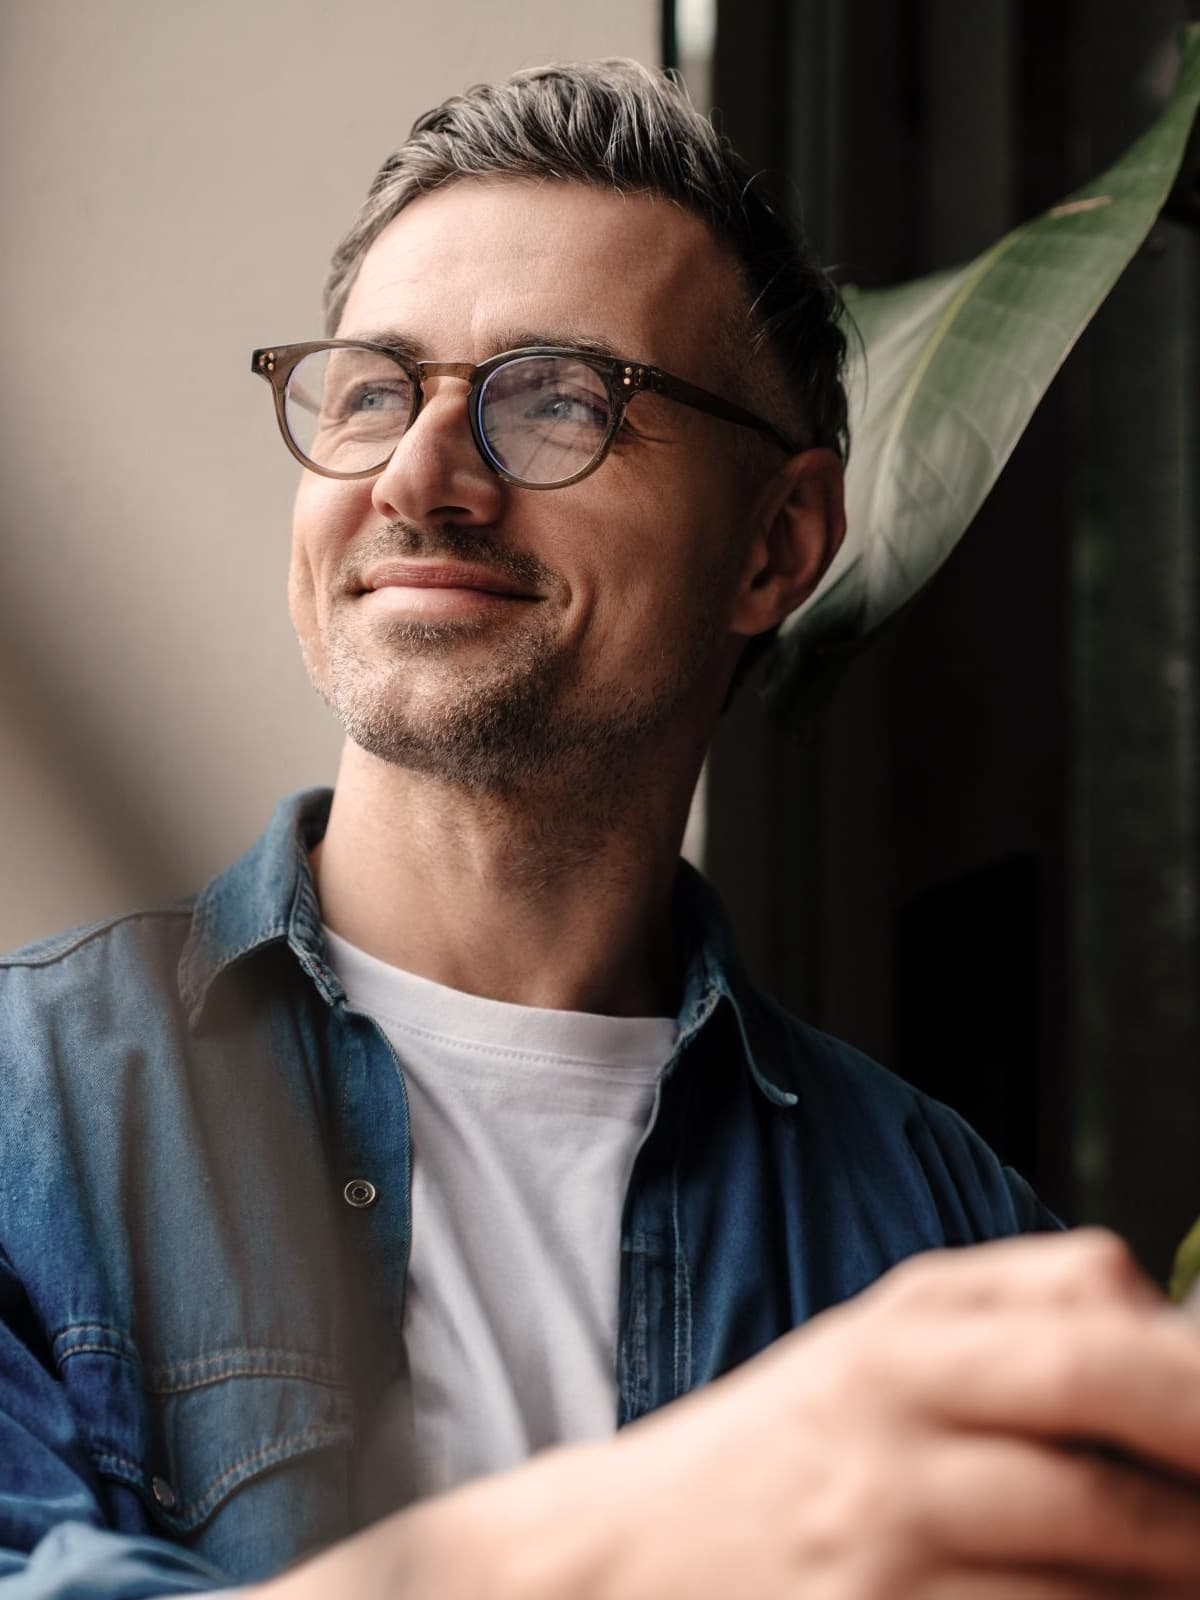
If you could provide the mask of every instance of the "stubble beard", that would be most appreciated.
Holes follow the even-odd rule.
[[[645,769],[645,754],[694,688],[718,644],[716,587],[694,615],[688,638],[669,652],[658,639],[647,640],[647,654],[662,657],[662,673],[648,685],[609,683],[572,694],[572,665],[555,638],[549,601],[512,603],[532,608],[527,618],[442,621],[375,617],[367,629],[353,610],[358,601],[345,596],[334,606],[324,644],[325,671],[318,674],[309,658],[310,677],[356,746],[384,761],[481,796],[571,796],[571,804],[597,821],[630,803],[633,773]],[[517,577],[504,550],[480,548],[476,532],[467,551],[461,529],[446,529],[436,552],[487,561]],[[426,549],[409,535],[403,554]],[[474,662],[461,661],[465,646]],[[535,574],[544,583],[554,575]]]

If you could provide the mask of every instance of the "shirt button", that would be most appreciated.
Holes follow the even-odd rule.
[[[176,1494],[169,1483],[161,1477],[155,1475],[150,1483],[153,1496],[159,1506],[166,1510],[170,1510],[175,1507],[177,1500]]]
[[[356,1208],[367,1208],[376,1200],[376,1187],[366,1179],[359,1178],[352,1180],[345,1185],[344,1191],[344,1197],[348,1204]]]

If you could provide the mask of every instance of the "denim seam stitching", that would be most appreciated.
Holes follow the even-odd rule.
[[[647,1255],[644,1232],[639,1230],[634,1233],[633,1242],[632,1276],[634,1292],[631,1298],[633,1362],[633,1377],[636,1414],[643,1414],[649,1407],[649,1351],[648,1330],[649,1310],[647,1302]]]
[[[217,976],[242,957],[264,944],[287,936],[287,924],[274,922],[259,930],[244,943],[231,950],[222,952],[219,967],[215,968],[211,976]]]
[[[344,1130],[348,1127],[352,1076],[360,1064],[358,1057],[353,1027],[346,1029],[347,1044],[342,1064],[340,1101],[341,1123],[344,1138]],[[345,1154],[343,1142],[343,1155]]]
[[[296,1379],[336,1391],[343,1390],[345,1386],[332,1377],[322,1377],[304,1370],[266,1364],[219,1370],[211,1374],[177,1381],[155,1382],[147,1384],[146,1393],[157,1398],[192,1392],[219,1384],[243,1378],[276,1377]]]
[[[100,1353],[112,1355],[136,1365],[136,1358],[127,1351],[112,1343],[84,1343],[71,1344],[57,1353],[57,1358],[60,1363],[77,1355],[85,1353]]]
[[[221,895],[215,892],[200,899],[192,916],[191,939],[182,959],[183,981],[191,993],[194,1008],[201,1005],[212,983],[243,956],[276,939],[288,937],[288,923],[277,917],[258,929],[236,948],[216,953],[206,950],[210,932],[216,920],[216,907]]]
[[[141,1464],[127,1457],[111,1451],[98,1451],[93,1454],[93,1460],[98,1468],[119,1468],[129,1473],[138,1485],[143,1485],[145,1481],[145,1471]]]
[[[311,1439],[331,1442],[345,1435],[347,1426],[323,1422],[310,1425],[298,1433],[275,1440],[233,1463],[208,1485],[200,1497],[164,1520],[181,1524],[203,1520],[221,1498],[225,1487],[231,1478],[258,1464],[275,1462],[295,1453],[296,1447]]]
[[[345,1389],[334,1365],[327,1358],[270,1347],[238,1347],[151,1368],[147,1374],[146,1393],[159,1397],[191,1391],[240,1377],[268,1377],[293,1378],[336,1390]],[[142,1365],[120,1331],[100,1323],[70,1324],[53,1336],[52,1345],[58,1366],[75,1356],[87,1353],[106,1354],[126,1361],[133,1366]],[[87,1340],[64,1340],[66,1335],[85,1332],[93,1336]],[[108,1339],[96,1339],[95,1334],[108,1335]]]
[[[678,1134],[671,1174],[671,1209],[674,1256],[674,1370],[673,1377],[676,1397],[687,1392],[691,1384],[692,1350],[692,1286],[690,1269],[683,1243],[679,1202],[679,1175],[682,1153],[687,1143],[687,1135],[695,1089],[695,1072],[687,1077],[680,1114]]]
[[[133,911],[90,925],[68,944],[39,956],[23,956],[17,953],[0,957],[0,968],[12,969],[49,967],[77,952],[92,941],[130,922],[157,919],[186,919],[191,917],[190,911],[176,907],[166,907]]]
[[[121,1329],[99,1322],[81,1322],[68,1324],[51,1335],[51,1349],[56,1365],[60,1367],[73,1356],[85,1353],[102,1353],[121,1359],[136,1367],[141,1367],[138,1353]]]
[[[323,1357],[317,1354],[274,1346],[234,1346],[215,1351],[209,1354],[159,1364],[152,1369],[152,1376],[167,1377],[174,1373],[187,1371],[195,1368],[215,1365],[233,1358],[251,1358],[261,1360],[277,1359],[297,1363],[306,1363],[331,1369],[331,1364]]]

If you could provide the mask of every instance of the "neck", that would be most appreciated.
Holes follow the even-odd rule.
[[[539,781],[536,793],[479,794],[383,761],[346,743],[327,831],[313,858],[323,919],[332,930],[378,958],[453,988],[518,1004],[620,1015],[674,1014],[679,977],[672,941],[671,901],[680,844],[701,752],[675,759],[660,750],[600,796],[581,792],[579,783]]]

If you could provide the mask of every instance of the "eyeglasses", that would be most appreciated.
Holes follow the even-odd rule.
[[[384,345],[336,339],[263,348],[252,353],[252,369],[272,385],[277,422],[287,448],[306,468],[335,479],[367,478],[381,471],[421,409],[426,378],[453,377],[469,383],[468,416],[473,439],[485,464],[505,482],[532,489],[558,488],[576,482],[600,466],[624,420],[627,406],[635,395],[646,390],[769,436],[791,455],[798,449],[765,420],[720,397],[648,365],[571,348],[532,346],[498,354],[479,364],[410,360]]]

